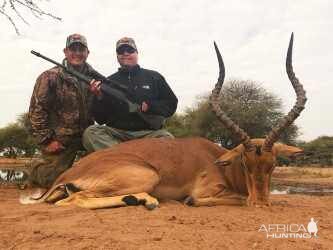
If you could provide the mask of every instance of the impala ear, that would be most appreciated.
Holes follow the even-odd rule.
[[[291,146],[286,145],[281,143],[275,143],[273,147],[275,152],[276,152],[276,155],[281,156],[286,156],[284,157],[292,158],[303,154],[304,151],[301,149],[297,147]]]

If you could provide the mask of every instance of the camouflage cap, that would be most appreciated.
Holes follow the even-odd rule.
[[[87,41],[87,40],[83,35],[77,34],[72,34],[67,37],[66,44],[66,48],[67,48],[73,44],[75,43],[79,43],[83,45],[88,48]]]
[[[119,48],[124,45],[127,45],[133,48],[137,51],[137,48],[135,42],[133,38],[126,37],[122,37],[124,38],[119,39],[116,44],[116,51]]]

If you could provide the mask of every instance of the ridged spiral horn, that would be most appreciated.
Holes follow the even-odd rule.
[[[234,122],[229,118],[221,108],[219,102],[219,96],[224,82],[225,74],[225,69],[221,54],[215,42],[214,41],[214,45],[218,61],[219,67],[219,75],[218,80],[214,88],[210,97],[210,104],[217,117],[222,123],[225,127],[231,131],[233,135],[239,139],[240,139],[240,142],[244,145],[245,149],[249,151],[253,149],[253,147],[250,142],[250,138],[244,130],[243,130]]]
[[[263,148],[264,151],[271,151],[274,144],[279,138],[282,132],[293,123],[294,120],[300,115],[301,111],[305,108],[305,104],[307,99],[305,90],[304,90],[302,85],[296,77],[292,65],[292,56],[293,42],[294,36],[292,32],[291,36],[288,49],[286,61],[286,70],[290,81],[296,93],[296,103],[287,115],[280,120],[276,126],[272,128],[272,129],[266,137]]]

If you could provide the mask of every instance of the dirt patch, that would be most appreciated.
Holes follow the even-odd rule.
[[[333,249],[333,198],[296,195],[272,195],[274,206],[265,208],[224,206],[208,207],[188,207],[178,202],[170,201],[161,203],[160,207],[152,211],[148,211],[143,207],[127,207],[111,209],[89,210],[73,207],[57,207],[49,204],[23,205],[18,203],[19,191],[15,189],[0,189],[0,200],[1,204],[0,217],[0,243],[1,249],[138,249]],[[312,216],[318,222],[318,238],[304,239],[267,239],[266,234],[258,231],[263,223],[266,227],[270,224],[302,224],[306,227]]]

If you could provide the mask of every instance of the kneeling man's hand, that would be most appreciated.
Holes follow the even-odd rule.
[[[143,112],[147,112],[149,108],[149,106],[146,102],[142,102],[141,107],[141,111]]]
[[[101,81],[98,81],[93,79],[90,83],[90,88],[89,88],[90,90],[94,95],[99,96],[101,95]]]
[[[57,153],[61,151],[66,148],[58,141],[54,140],[55,141],[51,141],[45,148],[44,151],[47,153]]]

